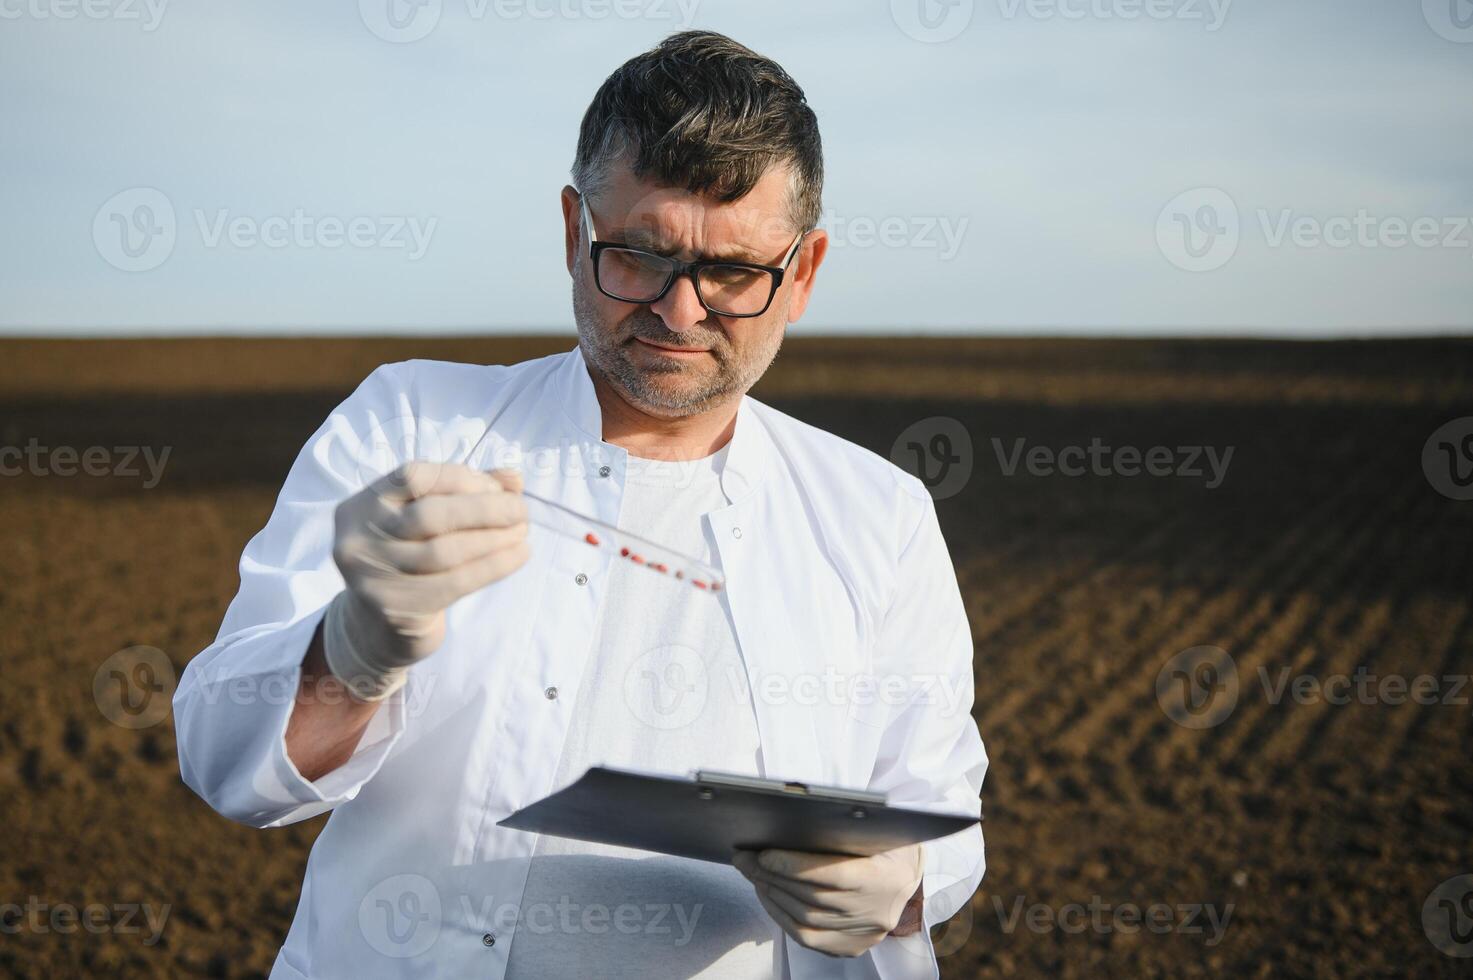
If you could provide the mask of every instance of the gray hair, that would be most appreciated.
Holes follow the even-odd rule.
[[[627,61],[603,82],[582,119],[572,177],[581,193],[598,194],[615,160],[627,159],[636,177],[729,203],[746,195],[772,166],[788,164],[792,174],[787,213],[795,231],[810,231],[819,224],[823,175],[822,150],[816,117],[800,88],[782,67],[722,34],[706,31],[687,31],[671,35],[654,48]]]

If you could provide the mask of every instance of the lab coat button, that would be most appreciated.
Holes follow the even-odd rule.
[[[494,935],[488,932],[482,936],[481,940],[484,946],[488,947],[494,947],[496,940]]]
[[[575,583],[580,586],[586,585],[588,581],[587,575],[583,573],[578,573],[575,577]]]
[[[743,536],[743,531],[738,525],[737,527],[733,527],[731,532],[733,537],[739,539]]]
[[[544,693],[546,700],[556,700],[559,694],[557,686],[550,686],[545,689]]]
[[[598,474],[601,477],[606,478],[611,474],[611,469],[607,464],[599,467]]]

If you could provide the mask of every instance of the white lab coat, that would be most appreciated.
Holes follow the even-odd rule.
[[[497,820],[549,793],[576,700],[611,557],[604,550],[532,527],[530,560],[521,570],[450,607],[446,640],[375,717],[349,762],[312,783],[302,777],[284,752],[284,734],[305,651],[327,604],[344,585],[331,557],[334,507],[382,473],[413,457],[522,468],[528,489],[617,526],[626,452],[601,440],[601,413],[582,355],[576,350],[507,367],[412,361],[377,368],[324,422],[295,460],[267,525],[248,543],[239,563],[241,584],[213,644],[188,663],[173,702],[184,781],[222,815],[255,827],[277,827],[333,810],[311,853],[296,916],[272,973],[275,978],[502,977],[535,836],[497,827]],[[733,504],[709,516],[727,582],[726,594],[753,696],[766,775],[883,791],[895,802],[977,813],[987,759],[972,717],[972,644],[955,575],[926,489],[886,460],[747,397],[741,404],[722,485]],[[792,977],[935,977],[931,940],[924,933],[885,940],[861,958],[834,959],[786,941]],[[925,925],[943,922],[968,901],[985,870],[980,827],[925,845]],[[651,584],[685,600],[679,585],[651,576]]]

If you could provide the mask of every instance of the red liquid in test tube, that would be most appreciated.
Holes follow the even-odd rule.
[[[577,539],[592,547],[609,550],[620,557],[657,573],[687,582],[708,594],[722,590],[724,584],[720,571],[706,564],[572,510],[562,505],[529,492],[522,494],[529,502],[529,520],[533,523],[569,537]]]

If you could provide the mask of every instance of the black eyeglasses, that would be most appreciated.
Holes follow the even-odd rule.
[[[679,277],[687,276],[692,280],[698,299],[707,311],[722,316],[744,318],[760,316],[768,309],[805,236],[800,232],[778,266],[718,260],[681,261],[671,257],[617,243],[598,241],[585,195],[580,194],[581,216],[587,230],[596,285],[603,294],[620,301],[641,304],[658,303]]]

